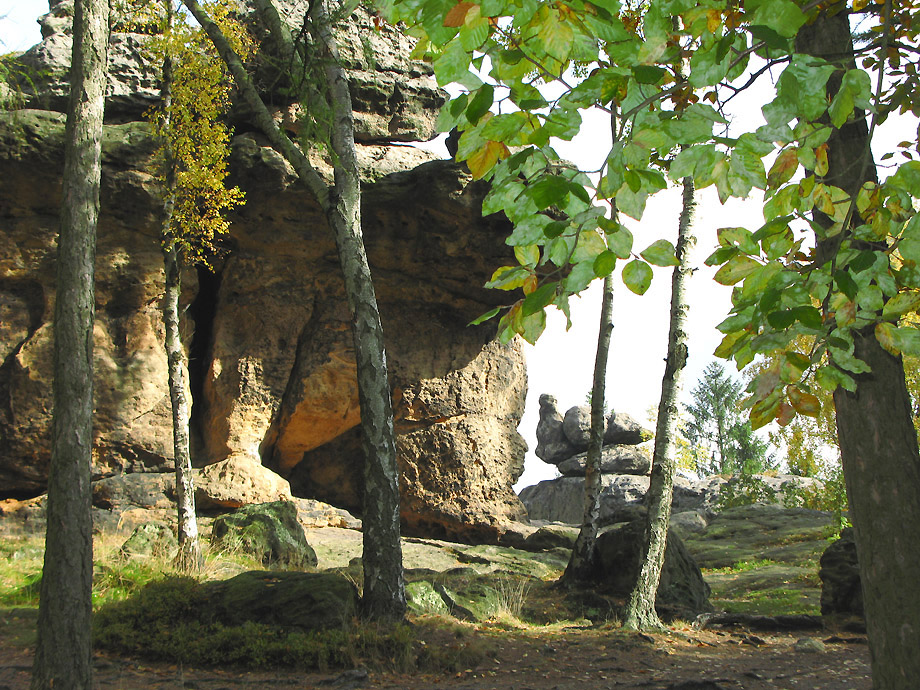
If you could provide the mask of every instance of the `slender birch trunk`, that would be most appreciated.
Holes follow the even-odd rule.
[[[75,7],[70,103],[67,116],[60,233],[58,247],[54,328],[54,363],[51,467],[49,474],[46,542],[40,594],[37,641],[31,684],[32,690],[89,690],[92,686],[91,612],[92,608],[92,549],[91,478],[93,385],[94,262],[101,172],[101,148],[109,30],[109,9],[107,0],[77,0]]]
[[[639,630],[660,629],[664,627],[658,617],[655,608],[656,596],[665,555],[673,492],[673,483],[675,471],[674,444],[679,414],[677,398],[688,353],[686,326],[687,309],[686,282],[692,273],[688,257],[696,239],[692,233],[692,220],[694,208],[694,186],[692,178],[686,177],[683,181],[682,209],[680,217],[676,253],[678,261],[672,276],[672,295],[667,357],[658,410],[652,471],[649,489],[646,497],[647,513],[646,536],[643,546],[640,571],[627,606],[625,628]]]
[[[168,377],[172,415],[177,499],[179,549],[175,563],[178,570],[189,573],[199,572],[202,566],[202,556],[196,515],[190,446],[190,408],[188,400],[188,361],[180,335],[179,302],[181,291],[181,269],[176,249],[164,247],[165,289],[163,304],[163,315],[165,327],[165,344],[168,363]]]
[[[613,326],[613,279],[612,274],[604,278],[600,323],[591,397],[591,428],[586,458],[584,516],[568,565],[561,579],[562,584],[570,585],[590,579],[593,569],[593,559],[598,529],[601,487],[601,462],[604,436],[606,429],[605,406],[606,371]]]
[[[188,363],[180,332],[181,267],[179,254],[174,243],[171,228],[175,203],[176,163],[168,138],[164,143],[164,164],[166,171],[166,191],[164,203],[164,215],[160,238],[164,261],[165,288],[162,308],[165,333],[165,345],[171,408],[176,483],[179,550],[174,563],[181,572],[198,573],[202,567],[202,557],[195,506],[190,445],[190,408],[188,398]],[[170,125],[172,98],[173,64],[169,54],[164,57],[161,92],[162,130],[167,131]],[[167,27],[171,29],[173,18],[172,0],[166,0]]]
[[[353,327],[360,405],[366,452],[364,475],[364,613],[369,618],[398,619],[404,617],[406,606],[399,524],[399,495],[394,426],[382,327],[362,236],[360,209],[360,185],[354,139],[354,126],[348,81],[339,61],[325,4],[320,0],[311,4],[310,13],[313,48],[322,62],[334,116],[330,143],[335,156],[334,183],[329,187],[312,167],[308,159],[275,124],[242,65],[215,23],[210,20],[195,0],[185,0],[185,4],[206,31],[233,75],[237,85],[254,114],[255,121],[273,145],[291,164],[322,207],[335,237],[348,301],[354,317]],[[270,0],[259,0],[259,6],[283,52],[294,51]]]

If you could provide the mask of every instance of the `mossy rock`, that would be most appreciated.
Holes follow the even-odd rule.
[[[716,515],[703,531],[685,536],[686,544],[702,568],[728,568],[739,562],[764,559],[793,564],[803,564],[817,559],[826,547],[826,532],[833,522],[831,514],[814,510],[758,504],[731,508]]]
[[[426,580],[407,582],[406,587],[407,604],[411,612],[417,615],[431,614],[447,616],[450,612],[447,604],[431,582]]]
[[[232,513],[215,518],[212,529],[212,542],[220,548],[232,550],[239,549],[265,565],[273,565],[290,569],[298,569],[317,566],[316,554],[307,541],[302,527],[298,521],[296,505],[286,500],[268,503],[245,506]]]
[[[334,574],[273,571],[248,571],[228,580],[204,583],[203,594],[214,620],[225,625],[239,625],[249,621],[272,626],[310,630],[341,628],[357,611],[359,599],[357,591],[353,584],[343,577]]]
[[[158,523],[147,523],[136,528],[120,548],[120,553],[125,556],[143,556],[147,557],[162,556],[169,560],[175,557],[178,550],[178,542],[172,531],[168,526]]]

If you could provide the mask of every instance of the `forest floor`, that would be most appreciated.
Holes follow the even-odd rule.
[[[669,634],[636,634],[610,628],[569,626],[513,631],[470,627],[464,634],[467,643],[479,645],[482,653],[479,663],[458,671],[398,673],[379,669],[360,668],[343,672],[311,673],[284,669],[252,671],[238,668],[193,668],[96,653],[94,687],[100,690],[171,690],[175,689],[222,690],[284,688],[327,688],[349,690],[358,688],[488,690],[620,689],[675,690],[869,690],[871,686],[868,650],[864,636],[729,630],[675,630]],[[0,610],[0,690],[25,690],[29,687],[35,609]],[[419,626],[419,646],[456,644],[456,630],[435,626]],[[822,642],[806,644],[805,639]]]
[[[485,690],[607,690],[871,690],[868,646],[865,635],[824,630],[788,631],[731,627],[699,629],[679,620],[664,634],[624,632],[614,618],[589,608],[573,609],[552,585],[568,558],[564,548],[534,553],[486,545],[470,546],[424,539],[405,539],[403,546],[408,580],[416,573],[471,573],[474,565],[482,577],[520,577],[525,586],[509,593],[511,615],[473,623],[425,613],[412,614],[400,648],[409,663],[378,657],[372,662],[355,653],[353,665],[316,672],[279,667],[255,670],[233,666],[211,667],[149,661],[136,655],[96,650],[94,688],[98,690],[258,690],[270,688],[325,688],[351,690],[359,688]],[[713,590],[710,600],[718,610],[751,615],[817,615],[821,584],[817,577],[817,558],[825,547],[830,516],[816,511],[741,508],[725,511],[703,532],[685,538]],[[0,690],[24,690],[29,687],[37,610],[36,584],[44,551],[39,535],[0,531]],[[112,558],[125,536],[109,535],[96,544],[97,570],[93,599],[125,599],[148,579],[162,576],[140,564]],[[350,529],[322,528],[305,530],[324,570],[354,565],[361,552],[361,533]],[[225,579],[253,566],[219,556],[210,561],[206,579]]]

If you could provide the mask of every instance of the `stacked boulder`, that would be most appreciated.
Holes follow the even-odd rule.
[[[526,488],[519,494],[531,520],[575,524],[581,524],[584,510],[584,476],[590,425],[590,411],[587,406],[573,407],[562,415],[553,396],[543,394],[540,399],[540,417],[537,428],[537,456],[556,467],[562,476]],[[652,438],[652,434],[626,414],[610,413],[607,418],[601,462],[601,486],[599,524],[603,526],[629,521],[644,513],[644,501],[650,482],[651,455],[642,444]],[[750,500],[790,508],[803,505],[795,496],[817,492],[823,485],[819,479],[782,474],[725,477],[717,475],[699,478],[678,475],[674,479],[671,523],[685,533],[703,530],[710,519],[724,507],[732,505],[731,496],[746,492],[745,481],[752,483],[759,491]]]
[[[585,469],[590,430],[590,407],[577,405],[562,415],[553,396],[544,394],[540,398],[540,417],[537,429],[536,455],[545,462],[556,466],[562,477],[525,488],[520,496],[532,519],[580,524],[583,510]],[[601,523],[608,524],[635,517],[635,511],[648,489],[651,460],[650,452],[641,445],[652,438],[652,434],[627,414],[611,412],[607,418],[601,458],[601,480],[602,484]]]

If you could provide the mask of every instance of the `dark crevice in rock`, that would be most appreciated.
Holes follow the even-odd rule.
[[[295,356],[291,369],[286,388],[274,418],[260,446],[260,454],[264,466],[280,474],[285,474],[280,465],[280,458],[276,444],[292,411],[295,407],[301,390],[305,366],[304,360],[309,357],[311,346],[320,325],[319,311],[314,302],[310,317],[299,333],[295,350]]]
[[[210,352],[219,295],[223,273],[219,270],[212,271],[204,267],[197,267],[198,293],[189,306],[188,313],[194,324],[194,332],[189,349],[189,379],[192,402],[190,428],[195,436],[200,436],[206,417],[206,401],[204,391],[205,382],[210,362]]]
[[[23,335],[10,350],[0,365],[0,457],[10,457],[15,454],[11,449],[12,439],[15,435],[7,432],[16,425],[16,416],[11,383],[22,368],[18,360],[19,354],[35,333],[43,324],[46,307],[45,293],[40,283],[29,280],[0,280],[0,293],[3,299],[3,312],[9,309],[20,313],[6,315],[0,311],[0,327],[4,323],[14,331],[25,329]],[[11,487],[8,481],[0,481],[0,500],[10,498],[22,500],[35,497],[43,493],[43,480],[38,476],[34,477],[35,486],[25,486],[32,483],[29,478],[20,476],[18,480],[20,485]],[[0,479],[5,475],[0,466]]]

